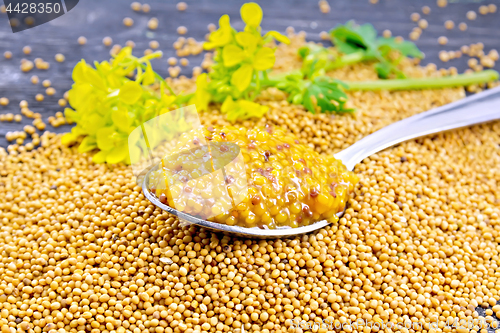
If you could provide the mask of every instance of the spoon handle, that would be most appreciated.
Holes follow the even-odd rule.
[[[413,116],[392,124],[379,130],[364,138],[342,151],[335,155],[336,158],[342,160],[347,169],[352,170],[356,164],[360,162],[367,157],[382,150],[408,140],[444,131],[490,121],[500,118],[500,87],[496,87],[460,100]]]

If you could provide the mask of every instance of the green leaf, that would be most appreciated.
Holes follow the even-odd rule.
[[[379,77],[380,78],[387,79],[391,73],[392,71],[392,67],[389,63],[385,62],[383,62],[375,64],[375,69]]]
[[[376,31],[371,24],[366,24],[359,26],[354,23],[354,21],[349,21],[344,25],[340,25],[331,30],[330,33],[333,42],[340,52],[347,54],[353,53],[358,51],[361,49],[367,52],[374,52],[376,48],[376,38],[377,34]]]
[[[142,96],[143,90],[140,84],[134,81],[127,81],[121,88],[119,92],[119,97],[121,101],[127,104],[131,105],[136,103],[140,98]]]
[[[398,52],[403,56],[422,58],[423,54],[416,46],[415,44],[409,41],[399,41],[395,38],[391,38],[377,37],[376,31],[371,24],[357,25],[351,20],[344,25],[340,25],[331,30],[330,34],[334,43],[339,51],[347,55],[355,53],[363,52],[358,59],[361,61],[370,60],[374,60],[378,62],[374,67],[380,78],[388,78],[391,74],[395,74],[399,78],[405,78],[404,74],[396,67],[397,62],[390,58],[391,52]],[[346,59],[345,64],[350,63]],[[302,51],[303,55],[306,52]]]
[[[82,140],[82,141],[78,149],[79,152],[82,153],[88,152],[98,147],[97,146],[97,145],[94,137],[88,136]]]
[[[393,37],[389,38],[378,38],[377,43],[378,47],[382,54],[387,54],[393,50],[397,51],[401,53],[401,55],[409,57],[422,58],[423,54],[417,47],[413,42],[407,41],[401,41],[399,42]]]
[[[307,86],[303,95],[303,104],[310,112],[315,113],[318,108],[322,113],[327,112],[344,113],[353,111],[355,110],[345,108],[345,103],[347,100],[347,95],[342,91],[342,87],[347,87],[339,81],[330,79],[325,77],[318,77]]]

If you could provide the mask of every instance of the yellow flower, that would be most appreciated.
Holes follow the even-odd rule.
[[[229,121],[233,122],[237,120],[241,120],[248,119],[254,117],[261,118],[269,109],[269,107],[261,105],[257,103],[245,100],[239,100],[235,101],[230,97],[228,96],[222,105],[221,112],[226,115],[226,117]]]
[[[231,80],[231,84],[237,87],[237,89],[241,92],[245,91],[250,84],[255,70],[262,71],[272,68],[275,62],[274,50],[270,48],[266,47],[259,48],[256,52],[251,53],[245,48],[244,48],[231,44],[225,46],[223,49],[222,56],[225,67],[231,67],[239,64],[243,64],[232,74]],[[249,47],[253,47],[252,43]]]
[[[204,43],[204,49],[208,50],[226,45],[232,41],[233,35],[233,29],[230,24],[230,19],[228,15],[223,15],[219,20],[219,29],[211,33],[209,37],[209,41]]]
[[[289,38],[276,31],[269,31],[264,35],[264,39],[267,39],[268,37],[272,37],[275,39],[279,42],[286,44],[290,44],[290,42]]]
[[[252,65],[248,64],[244,64],[234,72],[231,77],[231,84],[235,86],[241,92],[245,91],[247,89],[251,82],[253,75],[253,69]]]
[[[262,20],[263,14],[261,7],[256,3],[252,2],[248,3],[246,3],[242,6],[240,10],[240,14],[242,19],[247,25],[255,28],[259,27]]]
[[[202,111],[207,110],[209,103],[211,99],[211,94],[207,91],[208,81],[208,75],[205,73],[198,75],[196,81],[196,85],[197,89],[194,95],[190,100],[190,104],[195,104],[198,111]]]

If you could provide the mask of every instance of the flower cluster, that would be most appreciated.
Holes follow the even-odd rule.
[[[95,69],[82,60],[75,66],[72,75],[74,83],[69,93],[69,102],[72,108],[65,108],[65,117],[76,124],[71,131],[62,137],[62,142],[66,144],[74,142],[83,137],[78,149],[81,153],[99,150],[93,157],[93,161],[97,163],[106,162],[112,164],[129,161],[128,136],[135,128],[154,117],[169,111],[172,106],[177,103],[177,98],[162,78],[152,70],[150,60],[162,55],[158,52],[141,58],[132,57],[131,48],[125,47],[112,61],[95,62]],[[159,85],[160,94],[150,88],[154,84]],[[129,78],[130,74],[135,74],[135,81]],[[170,94],[165,93],[170,89]]]
[[[199,110],[205,110],[210,101],[223,102],[222,110],[230,121],[262,116],[267,110],[267,108],[253,102],[262,89],[261,80],[273,66],[275,62],[275,49],[267,45],[274,40],[284,43],[289,43],[289,39],[285,36],[276,31],[269,31],[262,37],[260,24],[263,16],[262,10],[257,3],[245,3],[240,10],[241,18],[246,25],[243,31],[238,32],[231,26],[229,15],[223,15],[219,21],[219,29],[211,33],[208,41],[204,45],[205,50],[215,49],[214,63],[209,74],[199,76],[197,80],[197,90],[192,100]]]

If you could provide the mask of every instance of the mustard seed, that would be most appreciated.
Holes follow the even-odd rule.
[[[152,30],[156,30],[158,27],[158,19],[156,18],[151,18],[148,22],[147,24],[148,28]]]
[[[63,54],[59,53],[55,55],[55,60],[58,62],[64,62],[65,58],[65,56]]]
[[[319,35],[322,40],[329,40],[330,38],[329,34],[327,34],[329,33],[325,31],[321,31]]]
[[[410,39],[416,41],[414,40],[418,40],[421,34],[417,31],[412,31],[409,35],[409,37]]]
[[[127,27],[131,27],[134,23],[133,19],[129,17],[125,17],[123,20],[123,24]]]
[[[111,37],[107,36],[108,37],[104,37],[103,40],[103,44],[106,46],[111,46],[111,45],[113,41]]]
[[[49,96],[51,96],[55,94],[56,92],[56,90],[52,87],[50,87],[46,89],[46,94]]]
[[[131,9],[134,11],[140,11],[141,9],[141,4],[138,2],[132,2],[131,5]]]
[[[439,53],[439,57],[441,61],[445,62],[449,61],[450,57],[447,51],[440,51]]]
[[[178,11],[185,11],[187,8],[188,7],[186,3],[184,2],[180,2],[178,3],[177,3],[176,7]]]
[[[478,65],[478,60],[476,58],[472,58],[468,60],[468,65],[471,69],[472,68]]]
[[[471,20],[475,20],[477,16],[476,12],[474,11],[468,11],[466,14],[467,19]]]
[[[194,67],[193,68],[192,73],[194,77],[195,77],[201,74],[202,72],[202,68],[200,66],[196,66]]]
[[[177,59],[174,57],[169,57],[167,60],[168,64],[171,66],[175,66],[177,63]]]
[[[78,37],[77,41],[79,45],[85,45],[87,42],[87,38],[83,36],[79,36],[81,37]]]
[[[497,50],[493,49],[489,51],[488,56],[488,57],[494,61],[498,61],[499,59],[499,54]]]
[[[447,37],[443,36],[440,36],[438,39],[438,43],[441,45],[445,45],[449,42],[448,41]]]
[[[483,5],[479,7],[478,11],[481,15],[485,15],[489,13],[489,9],[488,6],[484,5]]]
[[[22,62],[21,66],[20,67],[21,71],[26,72],[27,72],[31,71],[34,67],[34,66],[33,62],[27,60],[27,61]]]
[[[324,14],[325,14],[329,13],[331,9],[329,4],[328,1],[324,0],[320,0],[318,3],[320,11]]]
[[[426,21],[428,20],[422,19],[418,21],[418,26],[422,29],[426,29],[428,26],[428,22]]]
[[[157,41],[153,40],[154,41],[150,41],[149,45],[151,49],[157,49],[159,47],[159,43]]]

